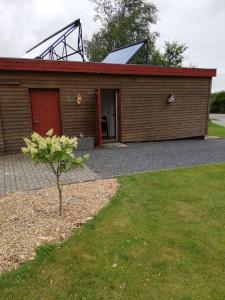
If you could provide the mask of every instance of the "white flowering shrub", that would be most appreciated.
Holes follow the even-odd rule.
[[[60,175],[73,169],[79,167],[81,167],[88,158],[88,154],[83,157],[76,157],[75,152],[77,148],[77,138],[71,138],[64,136],[59,137],[53,134],[53,128],[46,133],[46,137],[41,136],[35,132],[31,135],[31,139],[23,138],[27,146],[22,148],[22,152],[26,155],[37,164],[45,164],[49,171],[56,176],[56,182],[59,194],[59,216],[62,212],[62,190],[60,184]]]

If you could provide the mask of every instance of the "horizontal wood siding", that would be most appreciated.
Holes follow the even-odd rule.
[[[1,101],[0,103],[0,155],[3,155],[4,153],[4,142],[3,129],[3,125],[2,127],[3,123],[2,121],[1,106]]]
[[[0,96],[1,108],[2,124],[4,136],[4,145],[5,153],[11,153],[18,152],[23,144],[22,137],[30,134],[31,130],[30,105],[29,105],[28,92],[26,88],[20,86],[6,85],[7,86],[0,85]]]
[[[156,140],[163,140],[203,136],[206,134],[206,120],[208,112],[208,104],[210,79],[202,78],[148,78],[127,78],[123,85],[121,97],[122,99],[122,138],[124,142]],[[174,94],[176,98],[176,103],[167,103],[168,94]]]
[[[210,90],[210,78],[170,77],[128,76],[72,74],[67,73],[23,72],[13,72],[5,71],[0,73],[0,81],[7,81],[8,85],[0,84],[0,101],[2,109],[2,123],[4,135],[5,146],[5,153],[10,153],[17,152],[23,143],[22,137],[29,136],[32,131],[30,106],[28,92],[28,88],[33,88],[60,89],[60,104],[62,127],[63,134],[71,136],[75,136],[82,133],[86,136],[92,136],[96,137],[96,96],[95,92],[97,88],[106,89],[120,89],[121,99],[121,141],[126,142],[161,140],[201,136],[205,135],[207,128],[208,102]],[[172,92],[176,97],[176,103],[167,104],[167,98]],[[77,94],[81,94],[82,98],[81,106],[76,103]],[[1,140],[1,130],[0,132],[0,142]]]

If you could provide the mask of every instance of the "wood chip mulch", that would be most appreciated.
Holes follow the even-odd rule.
[[[106,205],[113,196],[117,190],[118,184],[116,179],[105,179],[90,182],[68,185],[63,186],[63,209],[61,218],[58,214],[58,204],[57,191],[55,187],[45,188],[36,191],[24,192],[18,192],[0,197],[0,274],[6,271],[16,268],[27,260],[31,260],[35,258],[35,248],[47,242],[59,242],[65,240],[71,233],[74,230],[97,214],[100,209]]]

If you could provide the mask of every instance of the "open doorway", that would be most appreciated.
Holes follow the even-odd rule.
[[[118,103],[117,102],[117,90],[109,89],[102,89],[101,92],[101,107],[102,115],[101,119],[102,129],[102,137],[103,143],[111,142],[113,141],[117,141],[118,139],[118,124],[117,107]]]

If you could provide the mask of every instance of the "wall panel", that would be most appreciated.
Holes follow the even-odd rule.
[[[207,128],[208,106],[211,78],[171,77],[161,77],[104,75],[96,74],[91,75],[67,73],[63,74],[59,73],[33,72],[18,72],[2,71],[0,74],[0,80],[9,81],[20,83],[16,85],[8,85],[0,84],[0,96],[1,112],[0,133],[0,154],[3,149],[3,133],[4,135],[4,145],[5,153],[11,153],[18,152],[23,143],[22,137],[31,135],[32,129],[30,106],[28,92],[28,88],[43,88],[50,89],[54,88],[60,90],[60,103],[62,126],[63,133],[70,136],[75,136],[81,133],[87,136],[96,136],[96,110],[95,106],[96,98],[95,90],[98,88],[107,89],[121,89],[121,141],[126,142],[161,140],[202,136],[206,134]],[[167,98],[172,92],[176,97],[176,103],[167,104]],[[76,103],[77,94],[82,94],[82,102],[80,106]]]

